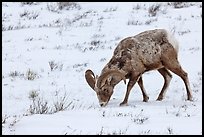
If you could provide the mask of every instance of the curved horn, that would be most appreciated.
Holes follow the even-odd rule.
[[[96,79],[95,81],[95,76],[93,72],[89,69],[87,71],[86,69],[85,76],[86,80],[90,87],[94,90]]]
[[[114,74],[121,77],[124,81],[125,85],[126,84],[126,80],[125,75],[120,72],[116,70],[111,70],[107,72],[106,72],[99,77],[97,83],[97,87],[100,88],[102,84],[103,83],[104,83],[107,78],[111,75],[115,75]]]

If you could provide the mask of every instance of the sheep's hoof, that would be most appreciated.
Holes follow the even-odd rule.
[[[187,100],[192,101],[193,101],[193,97],[191,96],[187,98]]]
[[[120,103],[120,106],[128,106],[128,104],[124,102]]]
[[[157,101],[162,101],[163,99],[162,95],[161,97],[160,95],[157,99]]]
[[[148,102],[149,98],[148,96],[147,96],[143,98],[143,102]]]

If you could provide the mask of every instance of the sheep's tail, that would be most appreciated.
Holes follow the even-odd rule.
[[[179,44],[174,35],[169,32],[167,32],[167,38],[170,44],[172,44],[172,45],[175,49],[178,54],[179,48]]]

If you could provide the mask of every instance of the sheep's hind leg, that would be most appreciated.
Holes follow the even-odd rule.
[[[186,89],[187,93],[187,100],[188,100],[192,101],[193,99],[191,90],[189,81],[188,76],[188,75],[182,68],[177,60],[171,62],[174,62],[172,63],[167,63],[166,66],[167,68],[176,74],[181,77],[185,84]]]

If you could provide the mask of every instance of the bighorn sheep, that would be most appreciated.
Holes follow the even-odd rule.
[[[127,105],[129,94],[132,88],[137,81],[141,89],[143,96],[143,101],[147,102],[149,98],[147,95],[143,85],[142,74],[148,71],[153,70],[158,70],[161,75],[163,76],[164,80],[164,84],[162,89],[157,99],[158,101],[163,99],[170,82],[172,76],[169,70],[181,77],[185,84],[187,92],[187,99],[192,101],[192,95],[189,82],[187,73],[182,69],[179,63],[177,58],[178,54],[178,44],[176,40],[170,33],[163,29],[156,29],[154,30],[150,30],[142,32],[135,36],[128,37],[119,42],[118,46],[117,46],[111,59],[103,69],[100,76],[95,76],[93,72],[90,69],[85,72],[85,77],[87,82],[92,89],[96,92],[99,102],[101,106],[106,106],[112,96],[114,87],[123,79],[126,84],[126,79],[130,79],[129,80],[125,97],[123,101],[120,105]]]

